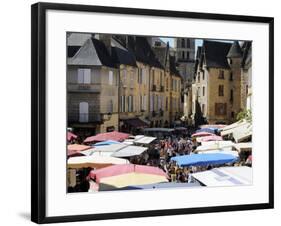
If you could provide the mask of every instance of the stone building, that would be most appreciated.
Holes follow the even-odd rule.
[[[182,115],[181,93],[182,85],[182,80],[180,75],[176,68],[175,57],[171,56],[169,45],[164,48],[159,49],[155,48],[151,45],[152,42],[150,37],[119,35],[95,34],[86,34],[72,33],[67,36],[68,53],[67,64],[67,87],[68,127],[74,128],[74,132],[83,137],[89,136],[94,134],[116,130],[137,134],[145,127],[168,127]]]
[[[118,129],[118,81],[119,73],[111,56],[110,49],[105,43],[106,43],[92,37],[87,39],[81,47],[77,47],[75,51],[73,46],[68,46],[67,73],[67,92],[68,126],[73,128],[75,132],[82,136],[88,136],[94,134]]]
[[[146,53],[142,52],[148,49],[144,47],[148,45],[147,40],[143,37],[127,36],[120,36],[115,38],[126,48],[128,53],[134,57],[135,66],[133,67],[120,68],[120,111],[120,130],[124,132],[137,133],[144,127],[148,127],[150,122],[146,120],[149,116],[149,78],[150,70],[149,59],[146,59]],[[144,48],[142,49],[142,45]]]
[[[198,49],[197,59],[195,71],[193,91],[192,108],[193,116],[196,114],[196,106],[199,106],[203,117],[205,117],[208,123],[231,123],[235,121],[237,115],[241,110],[241,73],[242,51],[238,42],[229,43],[214,41],[210,41],[204,40],[202,49]]]
[[[244,109],[251,110],[252,106],[252,43],[249,41],[245,41],[242,46],[243,54],[242,62],[241,67],[241,107]]]
[[[195,39],[193,38],[175,38],[176,62],[177,63],[179,72],[182,77],[185,84],[190,83],[192,82],[192,78],[194,73],[195,53]]]

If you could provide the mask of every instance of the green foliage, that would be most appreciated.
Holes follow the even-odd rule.
[[[236,119],[239,121],[239,120],[243,120],[244,119],[249,122],[252,122],[252,114],[251,110],[247,109],[243,109],[245,110],[240,111],[237,115]]]

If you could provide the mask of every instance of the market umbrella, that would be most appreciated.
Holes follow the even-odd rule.
[[[94,144],[93,146],[101,146],[115,144],[120,144],[120,142],[112,140],[107,140],[105,141],[99,142]]]
[[[130,134],[114,131],[113,132],[101,133],[94,136],[89,137],[84,140],[84,143],[100,142],[108,140],[118,141],[120,142],[126,139],[130,136]]]
[[[100,189],[117,188],[140,185],[150,184],[164,182],[169,182],[166,173],[162,170],[160,168],[156,167],[141,165],[128,164],[126,165],[116,165],[97,170],[92,170],[89,175],[94,180],[100,185]]]
[[[86,156],[72,157],[68,159],[67,164],[68,168],[87,168],[89,167],[93,168],[97,168],[97,169],[113,165],[120,164],[124,165],[125,164],[129,164],[129,161],[125,159],[107,156],[96,156],[89,155],[91,156]]]
[[[200,128],[213,128],[220,129],[225,127],[228,125],[220,124],[208,124],[204,125],[201,125]]]
[[[210,153],[206,154],[197,154],[185,155],[173,157],[172,156],[171,160],[176,162],[179,166],[183,167],[188,166],[201,166],[214,165],[218,165],[228,163],[232,163],[238,160],[238,159],[236,156],[228,154],[216,153]]]
[[[77,135],[76,135],[71,132],[67,132],[67,140],[70,141],[71,141],[77,138]]]
[[[75,156],[84,155],[79,152],[83,151],[87,150],[91,148],[91,146],[76,144],[71,144],[67,146],[67,155],[70,156]]]
[[[206,136],[202,137],[200,141],[202,142],[215,141],[222,141],[223,140],[221,136],[213,135],[209,136]]]
[[[231,141],[226,141],[222,140],[224,141],[210,141],[206,142],[202,141],[201,142],[202,145],[198,146],[196,149],[196,151],[200,151],[213,150],[227,148],[233,149],[232,148],[234,145],[235,144]]]
[[[213,135],[213,133],[207,132],[197,132],[193,134],[192,133],[192,137],[196,137],[209,136]]]
[[[196,133],[205,132],[211,133],[214,134],[216,133],[218,129],[217,128],[213,128],[209,127],[210,128],[202,128],[198,130],[196,130]]]

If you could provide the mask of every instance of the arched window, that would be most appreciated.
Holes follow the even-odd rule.
[[[87,102],[80,102],[79,105],[79,122],[88,122],[89,120],[89,107]]]

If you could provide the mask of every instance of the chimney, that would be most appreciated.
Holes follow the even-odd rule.
[[[112,35],[108,34],[99,34],[99,40],[103,42],[106,47],[108,51],[109,55],[111,55],[111,39]]]

